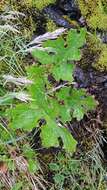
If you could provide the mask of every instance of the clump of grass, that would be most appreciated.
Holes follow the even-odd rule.
[[[32,151],[29,147],[29,156],[25,155],[25,150],[23,150],[22,144],[27,144],[27,140],[26,138],[27,134],[22,134],[24,133],[19,131],[15,133],[14,132],[14,131],[7,127],[7,123],[9,122],[4,119],[4,111],[7,106],[8,105],[4,105],[6,106],[0,106],[0,153],[1,151],[0,158],[0,189],[10,190],[17,189],[39,189],[39,187],[44,190],[45,190],[45,184],[42,179],[39,175],[38,171],[40,167],[37,161],[36,155],[34,151]],[[9,98],[8,94],[10,87],[13,92],[16,91],[17,93],[17,88],[23,89],[24,88],[19,85],[13,84],[9,84],[5,83],[3,78],[2,77],[4,74],[10,76],[17,76],[22,82],[22,79],[25,81],[25,78],[20,78],[22,77],[20,76],[25,76],[25,73],[24,68],[26,64],[26,51],[25,53],[26,38],[20,30],[18,26],[18,22],[19,15],[23,15],[23,13],[16,12],[10,11],[9,13],[0,15],[1,20],[0,21],[0,96],[6,95],[7,93],[7,99]],[[10,101],[10,102],[8,106],[10,106],[14,103]],[[17,24],[15,26],[14,22],[14,20]],[[13,102],[16,104],[17,102],[18,101]],[[13,79],[17,80],[17,78]],[[26,151],[28,148],[27,146]],[[30,156],[31,153],[31,158]]]
[[[46,190],[45,185],[46,187],[48,183],[44,179],[42,176],[42,170],[37,158],[37,155],[35,151],[31,149],[30,145],[27,143],[29,140],[26,134],[21,131],[19,131],[15,134],[12,130],[7,127],[7,123],[1,116],[0,118],[0,153],[0,185],[1,189],[9,190],[10,189],[23,189],[21,190],[28,189],[35,189],[40,190],[38,189]]]
[[[77,158],[73,158],[69,155],[60,154],[57,156],[56,156],[55,160],[50,163],[49,165],[50,169],[53,174],[53,185],[51,189],[53,190],[56,189],[63,190],[67,189],[72,190],[87,190],[89,189],[94,190],[98,189],[99,185],[102,181],[102,179],[105,174],[104,168],[103,167],[101,163],[101,161],[95,151],[95,150],[88,154],[78,159]]]
[[[19,15],[16,11],[13,15],[13,12],[8,15],[1,15],[0,30],[0,65],[0,73],[7,73],[5,72],[12,73],[16,73],[19,75],[23,75],[24,73],[23,69],[22,68],[23,63],[23,59],[25,56],[25,54],[23,50],[26,42],[25,38],[21,35],[20,31],[18,28],[18,26],[15,26],[13,22],[12,24],[12,20],[16,19],[16,17],[12,16],[15,14],[15,16]]]

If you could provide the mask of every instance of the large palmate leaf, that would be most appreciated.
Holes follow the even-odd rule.
[[[55,40],[47,40],[47,41],[43,43],[43,47],[46,48],[48,48],[48,51],[44,49],[44,50],[45,51],[36,49],[32,51],[32,55],[42,64],[49,64],[53,65],[52,70],[52,72],[56,80],[62,79],[63,80],[67,80],[71,82],[72,82],[74,68],[75,67],[69,64],[68,65],[68,61],[75,61],[80,60],[81,56],[80,48],[84,45],[85,41],[85,37],[86,31],[83,29],[81,29],[80,32],[77,32],[77,30],[71,30],[69,31],[65,41],[63,41],[65,40],[61,37]]]
[[[82,119],[84,115],[85,113],[86,115],[87,111],[94,110],[97,104],[99,104],[95,101],[94,97],[91,96],[86,94],[86,91],[83,89],[78,90],[74,88],[72,90],[66,87],[66,88],[61,89],[60,92],[57,93],[57,97],[61,100],[63,100],[67,106],[68,110],[71,110],[73,114],[72,117],[77,119],[78,121]]]
[[[54,77],[55,77],[56,80],[58,80],[62,79],[63,81],[63,79],[67,81],[73,82],[74,78],[73,77],[74,69],[74,65],[69,63],[70,64],[61,63],[63,64],[60,64],[54,67],[52,72]]]
[[[64,105],[60,105],[56,99],[52,99],[51,97],[46,94],[46,90],[45,87],[48,82],[46,78],[44,76],[45,70],[43,67],[32,66],[32,67],[27,69],[28,75],[29,78],[32,79],[33,83],[28,88],[29,94],[30,94],[32,98],[32,102],[25,104],[20,104],[15,107],[7,112],[11,120],[9,126],[13,128],[14,129],[22,129],[27,131],[32,130],[32,128],[36,127],[36,126],[38,122],[41,118],[45,119],[46,123],[46,125],[41,127],[41,137],[43,146],[47,147],[54,146],[59,146],[59,140],[58,142],[59,136],[62,140],[63,144],[63,146],[66,150],[71,151],[75,149],[76,143],[76,142],[68,130],[63,127],[59,127],[57,122],[56,121],[56,117],[57,119],[60,115],[64,122],[66,122],[69,118],[70,120],[70,109],[67,113]]]
[[[94,110],[98,103],[98,102],[95,101],[94,97],[91,96],[86,94],[86,91],[83,89],[78,90],[74,88],[71,93],[71,99],[70,97],[69,103],[71,106],[73,110],[73,117],[77,118],[77,120],[81,120],[83,117],[86,112],[87,114],[87,111]]]
[[[75,150],[76,145],[77,143],[75,139],[74,139],[70,133],[66,128],[62,127],[54,126],[53,124],[53,127],[49,126],[50,125],[45,125],[45,127],[44,125],[42,129],[41,136],[42,142],[45,147],[50,147],[57,146],[55,147],[59,146],[59,142],[58,139],[60,136],[63,142],[63,147],[65,150],[74,152]]]
[[[21,104],[17,105],[14,109],[8,110],[7,114],[9,114],[7,115],[11,118],[12,122],[8,125],[14,129],[22,129],[27,131],[28,129],[28,131],[32,129],[36,126],[37,122],[40,118],[41,116],[42,118],[42,112],[41,114],[40,110],[36,109],[36,106],[35,108],[29,104]]]
[[[88,95],[84,89],[76,89],[71,85],[74,79],[73,76],[74,66],[72,62],[81,58],[80,49],[83,45],[85,41],[85,30],[81,29],[79,33],[77,30],[70,30],[67,35],[65,40],[61,37],[55,40],[49,40],[43,43],[44,51],[38,50],[33,50],[32,55],[38,60],[38,64],[31,66],[27,68],[27,72],[28,78],[32,81],[31,85],[27,86],[26,90],[30,98],[28,102],[21,104],[21,103],[15,107],[7,111],[7,115],[10,117],[10,122],[9,126],[15,129],[21,129],[29,131],[36,127],[41,118],[45,120],[43,127],[41,125],[41,135],[42,145],[48,148],[48,147],[59,146],[59,139],[61,139],[63,144],[63,148],[69,151],[74,151],[77,143],[73,137],[68,129],[64,127],[67,122],[74,118],[81,120],[85,114],[89,111],[94,109],[97,104],[93,97]],[[53,86],[48,79],[50,74],[57,80],[56,84],[60,84],[60,80],[67,80],[67,86],[62,86],[57,90],[57,86]]]

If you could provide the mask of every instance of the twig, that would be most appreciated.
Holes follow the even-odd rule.
[[[58,29],[52,32],[48,32],[44,34],[37,37],[27,45],[27,46],[35,44],[39,44],[43,42],[44,41],[48,40],[49,39],[55,39],[56,38],[64,32],[67,30],[63,28],[59,28],[61,29]]]
[[[45,94],[49,94],[54,92],[60,89],[61,88],[66,87],[66,85],[70,84],[67,82],[65,83],[60,85],[52,89]]]
[[[17,78],[11,75],[3,75],[3,78],[6,80],[5,83],[10,82],[11,82],[17,85],[23,86],[24,85],[28,85],[33,83],[34,82],[30,80],[25,77],[21,77]]]

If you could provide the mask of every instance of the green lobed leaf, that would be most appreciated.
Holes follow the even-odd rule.
[[[77,119],[78,121],[82,119],[83,119],[84,114],[86,114],[88,110],[89,111],[94,110],[98,103],[98,102],[95,101],[94,97],[93,97],[89,95],[87,95],[86,91],[84,89],[80,89],[80,90],[73,88],[71,91],[71,88],[65,87],[66,88],[62,88],[60,91],[56,93],[56,95],[58,98],[58,100],[62,100],[64,102],[64,106],[66,106],[66,111],[70,114],[71,112],[69,111],[72,111],[72,117]],[[66,113],[65,116],[66,118]],[[63,118],[62,119],[63,121]]]
[[[87,110],[88,111],[94,110],[98,103],[98,102],[95,101],[94,97],[91,96],[86,94],[86,91],[83,89],[78,90],[74,88],[73,90],[72,88],[71,96],[69,102],[70,105],[73,110],[73,117],[77,118],[77,120],[81,120],[83,117],[86,112],[87,114]]]
[[[62,37],[61,37],[55,40],[47,40],[47,41],[43,43],[43,47],[50,49],[50,51],[43,51],[39,50],[36,49],[32,51],[32,54],[34,58],[38,59],[38,61],[42,64],[48,64],[53,65],[52,70],[52,72],[56,80],[61,80],[59,79],[71,81],[72,83],[73,78],[72,74],[74,66],[70,64],[68,64],[68,61],[76,61],[81,59],[81,55],[80,48],[84,45],[85,41],[85,37],[86,33],[85,29],[81,29],[80,32],[77,32],[77,30],[69,30],[65,41]],[[50,52],[52,51],[53,49],[53,52]]]
[[[56,120],[60,115],[62,117],[62,121],[66,122],[66,119],[70,119],[70,110],[66,112],[65,106],[60,104],[57,100],[47,95],[45,85],[47,81],[44,77],[45,70],[41,67],[33,66],[31,68],[27,69],[28,75],[31,80],[32,78],[33,84],[27,87],[30,94],[33,100],[33,101],[26,104],[20,104],[18,105],[14,108],[8,111],[7,112],[7,113],[10,117],[11,121],[9,125],[11,127],[14,129],[32,130],[37,124],[40,119],[43,118],[46,120],[46,125],[42,127],[41,132],[41,137],[43,146],[48,147],[57,146],[55,147],[59,146],[59,137],[62,139],[63,143],[63,148],[67,150],[68,151],[74,151],[76,145],[76,141],[74,140],[72,136],[67,129],[62,128],[58,127]]]
[[[82,47],[84,45],[86,37],[86,29],[85,28],[81,28],[80,31],[75,30],[71,30],[68,32],[67,39],[67,43],[71,48],[71,46],[75,48],[75,49],[78,48]]]
[[[48,48],[48,51],[33,50],[32,55],[42,64],[29,67],[27,69],[28,78],[32,80],[34,83],[27,87],[27,89],[33,101],[26,104],[19,104],[14,108],[9,110],[8,114],[10,117],[11,122],[10,123],[10,127],[17,129],[32,130],[32,128],[36,127],[37,122],[42,118],[46,120],[46,125],[41,127],[41,138],[43,146],[47,147],[59,146],[59,136],[62,140],[63,144],[63,148],[68,151],[75,151],[76,146],[77,142],[72,136],[68,129],[58,126],[57,119],[61,118],[61,122],[65,123],[71,119],[71,112],[73,117],[77,118],[77,120],[81,120],[86,112],[90,110],[94,109],[97,103],[95,102],[94,98],[87,95],[85,90],[72,89],[69,87],[65,87],[55,92],[50,93],[48,90],[50,88],[48,78],[48,74],[52,73],[56,80],[60,80],[60,79],[69,81],[73,83],[73,77],[74,65],[70,61],[76,60],[80,60],[81,56],[80,51],[80,47],[82,47],[85,41],[85,30],[81,29],[79,34],[76,30],[70,30],[65,40],[61,37],[55,40],[49,40],[43,43],[43,47]]]
[[[44,64],[51,64],[55,62],[55,59],[54,61],[55,57],[56,56],[50,56],[48,52],[44,51],[41,50],[41,51],[37,49],[36,49],[32,51],[32,56],[36,59],[41,63]]]
[[[63,123],[67,123],[66,122],[71,120],[72,119],[71,115],[71,111],[70,107],[66,104],[61,106],[60,107],[60,111],[59,115],[61,118],[61,120]]]
[[[73,79],[74,65],[72,64],[68,64],[62,63],[62,64],[55,66],[54,67],[52,72],[54,77],[55,77],[56,80],[60,80],[60,79],[68,81],[73,82],[74,78]]]
[[[37,160],[35,159],[34,161],[32,158],[28,160],[28,168],[29,172],[34,173],[36,173],[37,172],[39,168],[39,164]]]
[[[10,108],[7,112],[7,116],[11,117],[11,121],[12,120],[9,125],[11,128],[16,129],[22,129],[27,131],[28,129],[28,131],[34,128],[36,125],[38,121],[42,115],[40,111],[41,110],[36,109],[36,107],[34,108],[30,107],[30,105],[28,104],[20,104],[18,105],[14,108],[10,110]]]
[[[73,118],[76,118],[79,122],[82,118],[83,120],[84,115],[86,112],[81,106],[77,106],[74,110],[73,108]]]
[[[12,190],[18,190],[22,189],[23,185],[23,182],[19,181],[21,182],[16,183],[11,189]]]
[[[64,184],[65,176],[63,174],[57,173],[56,173],[54,177],[53,177],[56,184],[58,184],[62,186]]]
[[[48,147],[52,147],[55,146],[55,147],[59,146],[59,142],[58,140],[60,136],[63,142],[63,148],[68,151],[74,152],[77,144],[77,142],[72,136],[68,130],[69,129],[67,129],[63,127],[59,127],[51,122],[51,123],[42,127],[41,137],[43,145],[44,146],[48,148]]]
[[[63,127],[62,128],[58,128],[59,130],[59,135],[61,138],[63,142],[63,148],[68,151],[71,152],[69,151],[74,152],[75,151],[77,143],[77,141],[76,141],[68,130],[69,129],[67,129]]]
[[[61,168],[60,167],[57,163],[51,163],[49,164],[50,170],[55,171],[60,171]]]
[[[54,126],[51,122],[50,125],[46,125],[42,127],[41,132],[42,145],[45,147],[49,148],[50,147],[58,147],[59,145],[59,143],[57,133],[57,127],[54,123]]]

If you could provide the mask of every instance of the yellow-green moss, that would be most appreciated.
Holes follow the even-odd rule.
[[[36,21],[35,23],[32,17],[32,15],[28,15],[30,16],[26,15],[26,16],[22,21],[22,28],[21,26],[22,35],[27,39],[31,40],[34,32],[36,31]]]
[[[96,7],[97,1],[98,0],[86,0],[88,1],[84,0],[77,0],[78,4],[83,16],[86,17],[89,13],[89,11],[91,15],[94,11]]]
[[[82,53],[82,60],[81,58],[80,63],[82,66],[87,68],[87,66],[91,66],[95,63],[96,63],[99,57],[101,49],[100,48],[100,40],[96,37],[97,36],[90,33],[87,33],[86,40],[86,46],[83,48]]]
[[[91,33],[87,33],[86,39],[88,47],[91,49],[89,50],[95,51],[95,52],[99,50],[101,45],[101,41],[100,40],[97,36],[96,33],[92,34]]]
[[[101,52],[99,56],[98,62],[97,62],[94,64],[92,65],[98,70],[103,71],[107,71],[107,45],[103,44],[101,44]]]
[[[1,0],[0,3],[0,11],[5,11],[9,4],[9,0]]]
[[[98,29],[97,28],[104,30],[107,30],[107,14],[105,12],[104,7],[107,7],[107,2],[103,0],[87,0],[89,1],[83,0],[78,0],[78,4],[82,14],[85,18],[88,25],[90,27],[94,29]]]
[[[96,57],[95,58],[92,64],[92,66],[98,70],[103,71],[107,71],[107,45],[101,42],[100,38],[99,40],[98,37],[95,35],[89,35],[87,38],[88,50],[91,51],[92,55]]]
[[[101,42],[101,40],[95,35],[97,34],[93,35],[95,34],[89,34],[88,32],[86,39],[86,47],[84,48],[82,54],[83,52],[82,60],[81,58],[80,65],[81,63],[84,67],[87,66],[85,67],[89,66],[93,66],[96,69],[102,71],[107,71],[107,45]]]
[[[46,31],[52,32],[53,31],[57,29],[58,28],[54,22],[51,20],[49,18],[46,24]]]
[[[95,11],[92,16],[90,16],[87,20],[87,24],[94,29],[97,29],[98,28],[102,30],[107,30],[107,15],[102,13],[98,11],[99,12]]]
[[[25,5],[29,7],[32,7],[33,5],[33,0],[24,0],[22,1],[23,5]]]
[[[41,10],[46,6],[47,6],[52,3],[55,3],[56,0],[32,0],[33,7],[35,7],[40,10]]]
[[[98,188],[98,190],[107,190],[107,184],[105,182],[101,182],[101,183]]]
[[[17,0],[13,0],[12,3],[13,4],[20,4],[21,6],[25,6],[30,7],[28,8],[34,7],[40,10],[41,10],[46,6],[47,6],[52,3],[55,3],[57,1],[55,0],[22,0],[24,1],[20,0],[17,2],[15,1]]]
[[[95,143],[92,138],[90,141],[90,138],[86,139],[85,137],[82,143],[83,148],[85,152],[88,152],[92,150],[95,145]]]
[[[18,2],[14,1],[11,1],[10,4],[10,9],[13,11],[17,11],[24,14],[26,16],[22,17],[19,17],[17,21],[15,19],[15,25],[16,23],[19,27],[20,32],[22,32],[22,35],[29,40],[31,40],[32,37],[34,32],[36,29],[36,19],[35,20],[33,15],[35,15],[36,18],[37,15],[38,14],[36,9],[33,10],[31,6],[32,4],[31,5],[31,0],[22,1],[20,0]]]
[[[70,25],[75,27],[76,28],[80,27],[77,21],[73,19],[73,21],[70,17],[69,19],[69,16],[65,15],[63,15],[63,17],[67,22],[68,20],[68,22]]]
[[[26,36],[30,41],[30,39],[35,31],[36,31],[36,27],[37,25],[36,21],[38,20],[40,12],[43,8],[51,3],[55,3],[56,0],[24,0],[20,0],[17,2],[14,0],[10,2],[12,3],[11,4],[12,10],[19,11],[25,14],[25,18],[21,21],[23,26],[21,28],[22,31],[24,36]],[[54,22],[49,20],[49,22],[45,25],[47,25],[46,30],[49,31],[54,31],[52,30],[56,29],[56,24],[55,26]],[[36,18],[37,16],[37,20]]]
[[[18,4],[21,6],[30,7],[28,8],[33,7],[33,0],[22,0],[24,1],[20,0],[16,1],[17,0],[13,0],[9,3],[12,4],[15,6],[16,4],[16,8]]]

